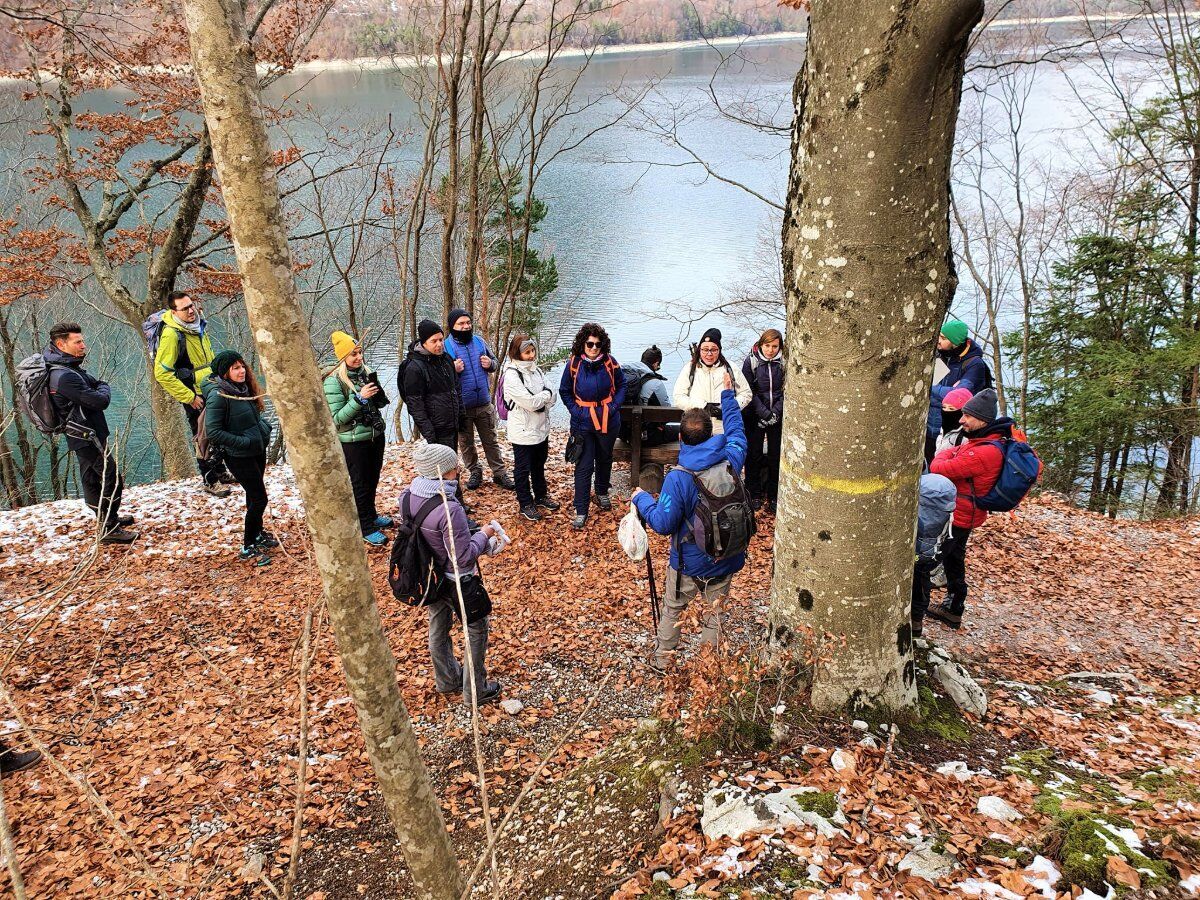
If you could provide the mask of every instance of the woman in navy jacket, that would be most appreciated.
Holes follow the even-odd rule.
[[[580,445],[580,454],[575,463],[574,494],[575,517],[572,522],[573,528],[582,529],[586,524],[594,475],[597,507],[606,511],[612,508],[609,496],[614,445],[620,429],[620,408],[624,399],[626,381],[621,367],[611,355],[611,341],[605,330],[597,323],[585,323],[576,335],[560,384],[560,394],[571,416],[570,430],[573,440]]]

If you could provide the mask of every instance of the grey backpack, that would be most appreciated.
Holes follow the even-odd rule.
[[[691,520],[691,538],[704,553],[715,561],[723,560],[746,551],[757,529],[753,508],[745,485],[729,463],[725,462],[697,472],[684,468],[692,477],[699,494]]]
[[[16,366],[17,404],[21,411],[39,431],[50,436],[67,432],[68,421],[60,412],[51,395],[50,375],[55,367],[50,365],[41,354],[35,354],[24,359]]]

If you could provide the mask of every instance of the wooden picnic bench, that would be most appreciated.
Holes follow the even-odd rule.
[[[647,424],[658,423],[668,424],[680,422],[683,409],[651,405],[625,405],[620,408],[622,421],[630,424],[631,439],[629,443],[619,438],[614,446],[613,461],[630,462],[630,483],[639,485],[643,490],[654,492],[661,490],[666,465],[678,464],[679,445],[677,441],[644,448],[641,439],[643,427]]]

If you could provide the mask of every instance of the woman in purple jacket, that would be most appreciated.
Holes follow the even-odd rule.
[[[464,667],[454,655],[451,631],[456,613],[460,613],[456,576],[467,608],[467,634],[476,700],[479,705],[495,702],[501,695],[500,681],[487,679],[485,658],[488,644],[490,604],[486,600],[477,562],[487,551],[490,539],[496,534],[492,525],[486,525],[477,533],[471,534],[466,512],[456,497],[458,486],[458,454],[454,449],[440,444],[424,443],[417,445],[413,455],[417,476],[400,498],[400,513],[410,520],[429,497],[442,496],[446,502],[436,506],[421,523],[421,533],[445,576],[439,598],[428,605],[429,621],[428,643],[433,665],[436,690],[444,695],[458,693],[464,690]],[[479,597],[481,592],[486,605],[473,617],[472,597]]]
[[[781,450],[783,405],[784,371],[782,363],[782,333],[772,328],[764,331],[743,364],[742,371],[751,388],[752,399],[743,412],[744,421],[748,442],[745,479],[747,488],[756,505],[765,502],[767,511],[773,515],[776,508]]]

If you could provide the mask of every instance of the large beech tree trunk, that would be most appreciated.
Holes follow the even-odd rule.
[[[792,163],[782,241],[788,329],[783,457],[770,618],[774,646],[817,649],[812,690],[813,707],[828,711],[852,707],[904,708],[916,701],[909,612],[917,491],[935,339],[955,286],[949,238],[949,172],[967,40],[983,12],[983,0],[812,0],[805,65],[796,79]]]
[[[193,60],[240,269],[249,319],[301,494],[345,674],[379,786],[420,898],[459,898],[464,882],[396,682],[394,659],[382,630],[345,464],[325,401],[317,366],[297,294],[267,135],[259,111],[258,83],[241,4],[236,0],[185,0],[185,10]]]

